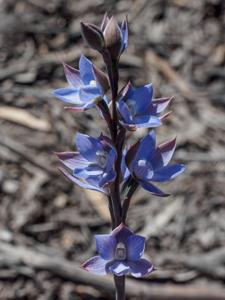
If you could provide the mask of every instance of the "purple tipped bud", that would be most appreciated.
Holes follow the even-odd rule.
[[[109,88],[109,82],[107,77],[104,72],[103,72],[99,69],[97,67],[93,66],[93,72],[96,79],[96,80],[101,87],[104,93],[106,93]]]
[[[97,26],[93,24],[85,23],[81,22],[81,30],[82,36],[85,41],[88,45],[90,47],[98,51],[102,51],[104,47],[104,37],[102,32],[100,28]]]
[[[117,22],[114,17],[111,17],[106,26],[104,31],[105,45],[105,46],[109,51],[112,57],[112,58],[117,59],[121,53],[121,50],[123,46],[123,40],[121,31],[119,26]]]

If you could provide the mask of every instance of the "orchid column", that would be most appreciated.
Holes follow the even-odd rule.
[[[64,64],[65,73],[69,86],[54,91],[55,96],[68,104],[65,108],[73,112],[82,112],[93,107],[97,107],[101,116],[106,122],[110,136],[101,133],[98,138],[78,133],[75,138],[76,151],[57,153],[59,159],[63,165],[60,169],[65,176],[75,183],[84,188],[98,191],[105,194],[108,201],[112,222],[112,233],[95,236],[98,255],[87,260],[82,266],[85,270],[101,275],[113,274],[116,288],[116,300],[125,300],[125,275],[130,274],[135,277],[140,277],[151,273],[154,269],[152,263],[145,259],[141,258],[144,252],[145,238],[135,234],[126,225],[127,214],[133,195],[139,186],[145,189],[155,196],[164,197],[169,196],[153,184],[157,182],[166,182],[176,177],[184,171],[184,166],[179,164],[169,164],[175,149],[176,140],[174,139],[157,146],[155,133],[152,128],[160,126],[163,120],[168,114],[161,114],[166,108],[172,98],[153,99],[153,88],[151,83],[135,89],[130,82],[118,93],[119,72],[118,68],[120,56],[128,46],[128,25],[125,19],[120,26],[113,17],[109,18],[106,13],[100,27],[87,23],[81,23],[82,35],[87,44],[93,49],[98,51],[101,55],[106,67],[107,75],[91,63],[92,62],[82,55],[79,62],[79,70]],[[151,128],[148,134],[133,145],[125,145],[126,131],[134,131],[140,128]]]

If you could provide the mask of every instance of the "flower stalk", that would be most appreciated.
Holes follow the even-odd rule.
[[[101,54],[106,67],[107,75],[95,66],[89,59],[82,55],[79,61],[79,70],[64,63],[65,74],[69,87],[54,90],[54,95],[62,101],[67,103],[66,109],[73,112],[83,112],[94,107],[98,108],[101,116],[106,122],[110,135],[100,134],[98,138],[78,133],[75,138],[76,151],[56,153],[63,167],[59,170],[70,180],[81,187],[103,193],[107,197],[112,226],[112,233],[95,236],[98,255],[87,260],[81,267],[87,271],[100,275],[113,274],[116,292],[116,300],[125,300],[125,277],[128,273],[135,277],[140,277],[149,274],[155,270],[153,264],[142,257],[145,246],[145,238],[136,234],[126,225],[128,212],[134,193],[140,186],[155,196],[164,197],[169,195],[155,186],[155,182],[165,182],[173,179],[184,171],[184,166],[179,164],[169,164],[175,150],[176,140],[174,139],[157,146],[155,131],[151,130],[141,139],[130,145],[126,145],[126,131],[132,132],[141,128],[155,128],[161,125],[163,120],[168,114],[161,115],[171,101],[171,97],[167,98],[153,99],[153,85],[149,84],[135,88],[129,81],[118,94],[119,70],[119,61],[120,57],[128,45],[128,26],[126,18],[119,27],[114,17],[109,18],[106,13],[100,27],[89,23],[81,23],[82,36],[89,47]],[[107,95],[111,93],[111,100]]]

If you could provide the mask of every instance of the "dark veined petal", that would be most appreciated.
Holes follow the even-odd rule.
[[[99,88],[99,87],[91,85],[87,85],[79,90],[79,94],[80,100],[84,103],[86,103],[90,101],[91,100],[95,99],[97,101],[99,100],[95,98],[97,98],[101,97],[101,92]]]
[[[66,177],[71,181],[75,183],[81,187],[84,188],[88,189],[93,190],[107,194],[107,191],[104,189],[99,187],[86,182],[86,181],[80,179],[75,177],[67,171],[65,169],[61,168],[58,169],[63,173],[63,175]]]
[[[114,181],[116,177],[116,172],[112,169],[107,172],[104,172],[100,181],[99,184],[100,187],[103,187],[110,183]]]
[[[151,262],[145,259],[139,259],[141,260],[133,261],[128,261],[127,264],[130,268],[130,272],[132,276],[137,277],[137,278],[149,274],[154,271],[154,267]]]
[[[82,105],[83,103],[80,99],[79,93],[79,89],[75,88],[61,88],[53,91],[53,95],[57,97],[59,99],[65,102],[78,105]]]
[[[127,249],[127,259],[133,261],[139,260],[143,254],[144,253],[145,245],[145,238],[139,235],[133,235],[129,236],[126,243]]]
[[[80,156],[78,152],[62,152],[60,153],[55,153],[62,163],[68,168],[73,171],[76,168],[80,168],[88,166],[89,162],[86,160],[81,156]]]
[[[117,243],[121,242],[125,244],[129,236],[133,235],[133,233],[128,227],[123,224],[120,224],[119,226],[115,228],[112,232],[112,235],[116,237]]]
[[[135,99],[137,100],[136,113],[139,114],[145,114],[149,106],[151,105],[153,93],[153,86],[152,84],[148,84],[135,90],[134,95]]]
[[[134,123],[137,128],[150,128],[157,127],[161,125],[161,123],[160,119],[156,116],[151,115],[147,116],[145,115],[141,115],[143,116],[138,116],[133,118],[133,125]]]
[[[114,258],[114,254],[116,247],[116,239],[113,235],[109,234],[103,234],[101,235],[95,235],[97,251],[101,258],[102,258],[105,260],[111,260]]]
[[[164,167],[160,169],[155,170],[154,173],[153,178],[152,176],[151,181],[159,182],[163,182],[171,180],[178,176],[180,174],[184,172],[185,168],[185,166],[180,164],[176,164],[172,165],[169,165]]]
[[[96,138],[83,134],[77,133],[75,139],[75,143],[81,155],[86,159],[91,162],[96,162],[96,154],[98,151],[102,151],[104,150],[102,145],[100,141]]]
[[[107,261],[103,259],[99,256],[96,256],[91,258],[82,264],[82,268],[86,270],[87,271],[94,273],[98,275],[106,275],[106,267]]]
[[[88,84],[93,80],[95,80],[93,72],[92,65],[91,61],[88,59],[83,55],[81,55],[79,62],[79,67],[81,78],[83,82],[86,86]]]
[[[120,115],[124,121],[125,123],[129,123],[132,122],[132,117],[127,105],[126,104],[124,101],[119,101],[117,104],[117,108],[120,114]]]
[[[117,276],[121,276],[125,275],[129,273],[130,269],[129,265],[128,265],[122,261],[118,261],[114,260],[115,261],[109,262],[106,266],[106,271],[107,273],[111,273],[117,275]]]
[[[155,149],[156,141],[155,133],[152,129],[140,142],[139,147],[136,153],[135,158],[134,160],[137,161],[142,159],[147,160],[153,157],[155,153]]]
[[[74,176],[81,178],[87,179],[88,177],[93,176],[98,176],[103,174],[103,170],[97,165],[93,165],[92,164],[85,166],[81,166],[79,169],[78,167],[74,169]]]
[[[152,184],[146,181],[139,181],[140,185],[145,189],[150,192],[154,195],[162,197],[166,197],[170,195],[167,193],[165,193],[158,188]]]
[[[66,78],[69,84],[74,87],[77,88],[81,87],[83,85],[82,81],[80,77],[80,72],[74,68],[64,63],[63,65]]]
[[[163,98],[153,99],[152,101],[152,105],[153,107],[152,106],[153,111],[157,114],[161,113],[169,104],[172,101],[173,97],[169,97],[171,98]]]

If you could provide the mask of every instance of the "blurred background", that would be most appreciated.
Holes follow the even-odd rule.
[[[129,46],[121,59],[120,69],[121,85],[130,80],[137,85],[153,82],[156,97],[176,96],[170,107],[172,113],[162,128],[157,129],[159,142],[178,135],[178,145],[174,160],[187,164],[187,171],[176,180],[163,186],[165,191],[171,192],[171,196],[165,199],[154,197],[140,189],[135,196],[127,218],[132,229],[146,236],[146,255],[159,269],[149,277],[141,280],[128,279],[127,299],[176,300],[214,300],[225,299],[225,140],[225,30],[225,1],[221,0],[123,0],[119,1],[107,0],[0,0],[0,7],[0,186],[0,299],[76,300],[81,299],[111,299],[113,294],[111,279],[91,277],[79,268],[80,263],[95,254],[94,234],[108,232],[110,227],[106,201],[101,194],[83,190],[67,181],[58,171],[53,151],[73,150],[73,138],[77,131],[97,136],[100,129],[105,127],[95,110],[76,114],[64,112],[62,103],[51,96],[51,90],[66,85],[61,62],[66,62],[76,67],[82,52],[103,68],[99,55],[85,46],[80,36],[80,20],[99,24],[104,13],[114,14],[120,22],[128,14],[130,31]],[[146,132],[137,131],[134,138],[142,136]]]

